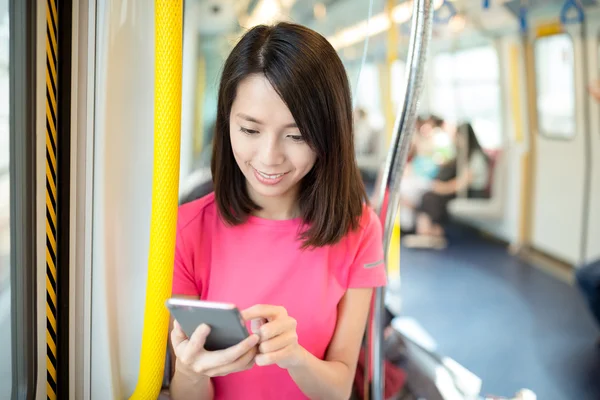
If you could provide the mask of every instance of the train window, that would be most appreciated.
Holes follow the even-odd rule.
[[[360,78],[357,91],[355,91],[356,95],[356,107],[365,109],[371,115],[375,114],[376,115],[380,113],[381,107],[381,101],[379,89],[380,88],[379,79],[379,72],[376,64],[366,63],[360,73]]]
[[[1,328],[0,333],[0,398],[11,399],[12,377],[11,317],[10,258],[10,249],[11,232],[10,225],[10,194],[9,155],[10,147],[9,142],[10,138],[9,115],[9,19],[6,1],[0,1],[0,324]]]
[[[404,100],[406,89],[406,63],[402,60],[397,60],[392,63],[391,70],[391,93],[392,103],[395,111],[399,106]]]
[[[499,148],[502,144],[502,133],[501,96],[499,63],[497,53],[493,46],[484,46],[451,53],[440,53],[433,60],[432,82],[430,88],[430,111],[452,122],[461,122],[466,121],[471,123],[482,146],[489,149]]]
[[[574,52],[572,38],[567,34],[560,34],[536,39],[534,48],[535,56],[537,100],[537,108],[540,134],[549,138],[568,139],[575,135],[575,93],[574,60]]]

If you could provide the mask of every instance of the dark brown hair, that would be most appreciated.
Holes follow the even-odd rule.
[[[306,228],[300,235],[304,247],[317,247],[336,243],[351,230],[357,229],[363,205],[367,198],[357,165],[354,150],[352,107],[350,89],[345,69],[335,50],[326,39],[314,31],[299,25],[288,23],[279,23],[273,26],[257,26],[248,31],[235,46],[225,63],[219,89],[215,137],[211,164],[216,202],[220,213],[225,222],[235,225],[245,222],[249,214],[260,209],[249,197],[244,176],[235,161],[230,142],[230,114],[239,83],[251,74],[264,74],[289,109],[305,141],[317,154],[316,164],[300,183],[299,205]]]

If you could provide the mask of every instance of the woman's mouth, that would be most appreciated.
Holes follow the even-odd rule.
[[[255,177],[256,177],[258,181],[264,184],[269,185],[274,185],[280,182],[287,173],[282,173],[268,174],[266,173],[253,168]]]

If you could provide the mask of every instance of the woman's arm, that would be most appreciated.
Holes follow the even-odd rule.
[[[183,372],[181,368],[179,368],[179,363],[177,360],[176,365],[177,365],[175,374],[170,385],[170,398],[173,400],[212,400],[214,397],[214,391],[212,383],[209,377],[196,375],[189,375]]]
[[[457,193],[465,188],[469,186],[473,178],[473,175],[469,169],[467,169],[458,177],[448,181],[442,181],[436,180],[432,182],[432,191],[438,194],[443,195],[447,195]]]
[[[314,400],[319,399],[336,400],[334,399],[347,400],[351,394],[361,342],[365,331],[368,314],[372,296],[372,289],[350,288],[346,293],[338,305],[338,318],[335,332],[327,352],[325,360],[319,359],[302,348],[303,355],[299,364],[288,369],[290,375],[295,382],[305,395]]]

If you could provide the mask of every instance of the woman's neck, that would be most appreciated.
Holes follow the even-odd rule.
[[[262,218],[274,220],[287,220],[296,218],[300,216],[300,212],[298,202],[297,190],[292,190],[280,196],[262,196],[256,193],[249,187],[248,190],[250,197],[261,209],[254,212],[253,215]]]

